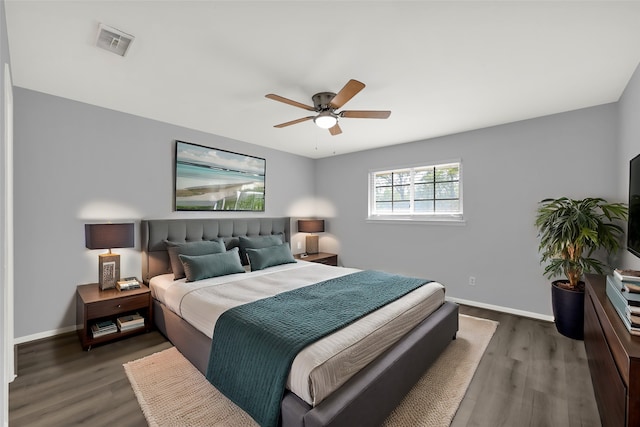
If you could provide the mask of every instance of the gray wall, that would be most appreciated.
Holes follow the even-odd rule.
[[[618,179],[615,173],[617,123],[616,104],[602,106],[418,142],[323,159],[316,164],[318,197],[325,201],[323,215],[330,217],[327,233],[320,240],[321,250],[338,251],[343,265],[379,269],[434,279],[446,284],[448,296],[494,306],[546,316],[551,315],[549,284],[539,263],[537,234],[533,225],[537,202],[547,197],[569,196],[575,198],[600,195],[613,201],[625,201],[617,189]],[[462,159],[464,211],[466,225],[394,224],[367,223],[367,175],[369,170],[457,159]],[[476,286],[468,286],[469,276],[476,276]]]
[[[542,276],[533,221],[538,200],[565,195],[572,197],[601,196],[613,201],[627,201],[628,160],[639,151],[640,126],[635,118],[640,110],[640,77],[636,71],[619,104],[612,104],[434,139],[323,159],[318,161],[19,88],[14,89],[15,119],[15,202],[16,267],[15,322],[17,339],[73,328],[75,323],[74,292],[77,284],[96,281],[98,252],[84,249],[84,222],[198,215],[172,212],[173,164],[173,140],[178,139],[267,158],[267,216],[326,216],[327,232],[321,235],[321,250],[338,252],[343,265],[384,270],[436,279],[446,284],[449,297],[545,316],[551,315],[548,281]],[[460,158],[463,163],[465,226],[366,223],[368,170]],[[123,275],[140,275],[139,240],[135,249],[121,249]],[[624,252],[617,264],[640,269],[638,259]],[[471,275],[476,276],[476,287],[467,284]],[[6,33],[1,46],[6,53]]]
[[[87,222],[133,220],[138,227],[140,218],[158,218],[194,216],[309,216],[312,208],[307,202],[314,192],[314,160],[242,142],[183,128],[16,87],[14,93],[15,117],[15,319],[16,339],[49,331],[56,331],[75,326],[75,291],[77,284],[96,282],[99,251],[85,249],[83,224]],[[266,158],[266,211],[260,214],[199,214],[187,212],[173,213],[173,169],[174,143],[176,139]],[[140,242],[137,236],[135,249],[119,249],[122,276],[140,276],[141,269]]]
[[[637,68],[626,88],[618,104],[619,114],[619,144],[617,154],[617,159],[618,183],[617,188],[619,197],[627,201],[628,197],[629,160],[640,153],[640,68]],[[621,265],[627,268],[640,270],[640,259],[627,251],[623,254]]]

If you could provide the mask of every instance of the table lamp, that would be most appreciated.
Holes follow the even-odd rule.
[[[298,232],[315,233],[324,232],[324,220],[298,220]],[[317,254],[319,246],[318,242],[319,238],[317,235],[311,234],[306,237],[306,244],[305,246],[307,254]]]
[[[110,224],[85,224],[85,244],[88,249],[108,249],[109,253],[99,254],[99,282],[101,290],[107,289],[115,287],[116,283],[120,278],[120,255],[112,253],[110,249],[117,248],[128,248],[134,246],[134,223],[118,223]]]

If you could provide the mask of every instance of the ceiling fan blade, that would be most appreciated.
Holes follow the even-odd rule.
[[[364,88],[365,84],[351,78],[347,83],[333,98],[330,103],[330,106],[335,109],[340,108]]]
[[[275,94],[266,94],[265,97],[273,100],[281,102],[304,109],[310,111],[316,111],[314,107],[303,104]]]
[[[342,133],[342,131],[338,123],[336,123],[333,127],[329,128],[329,132],[330,132],[332,136],[334,136]]]
[[[346,111],[342,111],[340,114],[341,117],[350,118],[366,118],[385,119],[389,117],[392,111],[377,111],[355,110],[348,110]]]
[[[282,128],[309,120],[313,119],[316,116],[309,116],[307,117],[306,117],[287,122],[276,125],[273,126],[277,128]]]

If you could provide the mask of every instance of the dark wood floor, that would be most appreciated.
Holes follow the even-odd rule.
[[[470,307],[461,307],[461,313],[498,321],[500,324],[486,351],[466,394],[452,423],[453,427],[471,426],[566,427],[580,426],[587,427],[601,426],[583,342],[564,337],[557,332],[553,323]]]
[[[461,307],[462,313],[499,321],[500,325],[487,350],[454,420],[452,426],[519,426],[600,426],[583,343],[559,336],[553,324],[470,307]],[[156,331],[94,348],[88,352],[82,351],[77,335],[69,334],[20,345],[18,349],[18,378],[10,385],[9,402],[10,426],[66,426],[77,425],[106,426],[147,426],[144,417],[139,407],[122,366],[126,362],[166,349],[171,345]]]

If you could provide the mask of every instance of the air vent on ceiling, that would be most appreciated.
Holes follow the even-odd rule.
[[[99,47],[124,57],[135,36],[123,32],[115,28],[100,23],[96,45]]]

